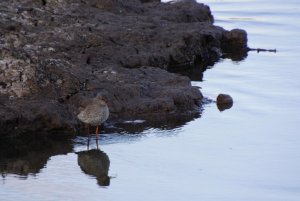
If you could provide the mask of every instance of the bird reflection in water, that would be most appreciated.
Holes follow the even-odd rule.
[[[96,177],[97,181],[100,186],[109,186],[110,184],[110,178],[108,175],[109,168],[110,164],[110,161],[108,155],[104,152],[99,149],[93,149],[89,150],[89,139],[88,142],[88,149],[87,151],[83,151],[77,152],[78,158],[78,164],[83,172],[86,174]]]

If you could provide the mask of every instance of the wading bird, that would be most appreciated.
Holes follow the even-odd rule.
[[[88,125],[87,126],[89,129],[89,125],[94,126],[96,126],[96,139],[97,149],[98,147],[98,140],[99,126],[107,120],[109,116],[109,110],[107,104],[103,99],[102,96],[97,95],[96,97],[91,100],[89,104],[82,109],[80,111],[78,115],[77,116],[80,121]]]

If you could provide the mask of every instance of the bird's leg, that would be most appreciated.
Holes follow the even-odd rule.
[[[99,149],[98,140],[98,125],[96,128],[96,141],[97,149]]]
[[[90,126],[86,124],[87,133],[88,137],[87,142],[87,150],[89,150],[90,138],[89,127]]]

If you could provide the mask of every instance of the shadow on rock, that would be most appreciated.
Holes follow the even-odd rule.
[[[109,186],[110,184],[110,178],[108,174],[110,163],[109,156],[108,158],[107,154],[100,150],[94,149],[92,150],[77,152],[78,156],[78,164],[83,172],[86,174],[96,177],[97,181],[100,186]]]
[[[47,162],[51,156],[63,154],[67,154],[73,150],[73,146],[70,140],[61,139],[57,139],[39,136],[23,136],[18,138],[8,139],[1,139],[0,144],[0,172],[3,175],[10,174],[14,174],[27,178],[31,174],[35,175],[40,172],[40,170],[46,166]]]

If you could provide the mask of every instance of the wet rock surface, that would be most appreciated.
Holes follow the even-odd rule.
[[[39,0],[10,0],[12,1],[0,1],[0,136],[12,136],[34,132],[52,134],[65,134],[72,135],[81,125],[77,118],[78,108],[99,93],[109,100],[108,104],[111,112],[111,118],[133,118],[140,115],[190,113],[197,112],[201,103],[202,96],[200,91],[191,85],[189,78],[167,72],[180,66],[192,66],[196,61],[204,63],[217,60],[222,54],[231,56],[232,46],[236,52],[244,52],[247,48],[247,38],[246,33],[240,30],[227,31],[222,28],[213,25],[213,18],[208,7],[192,0],[176,1],[169,3],[164,3],[154,0]]]

